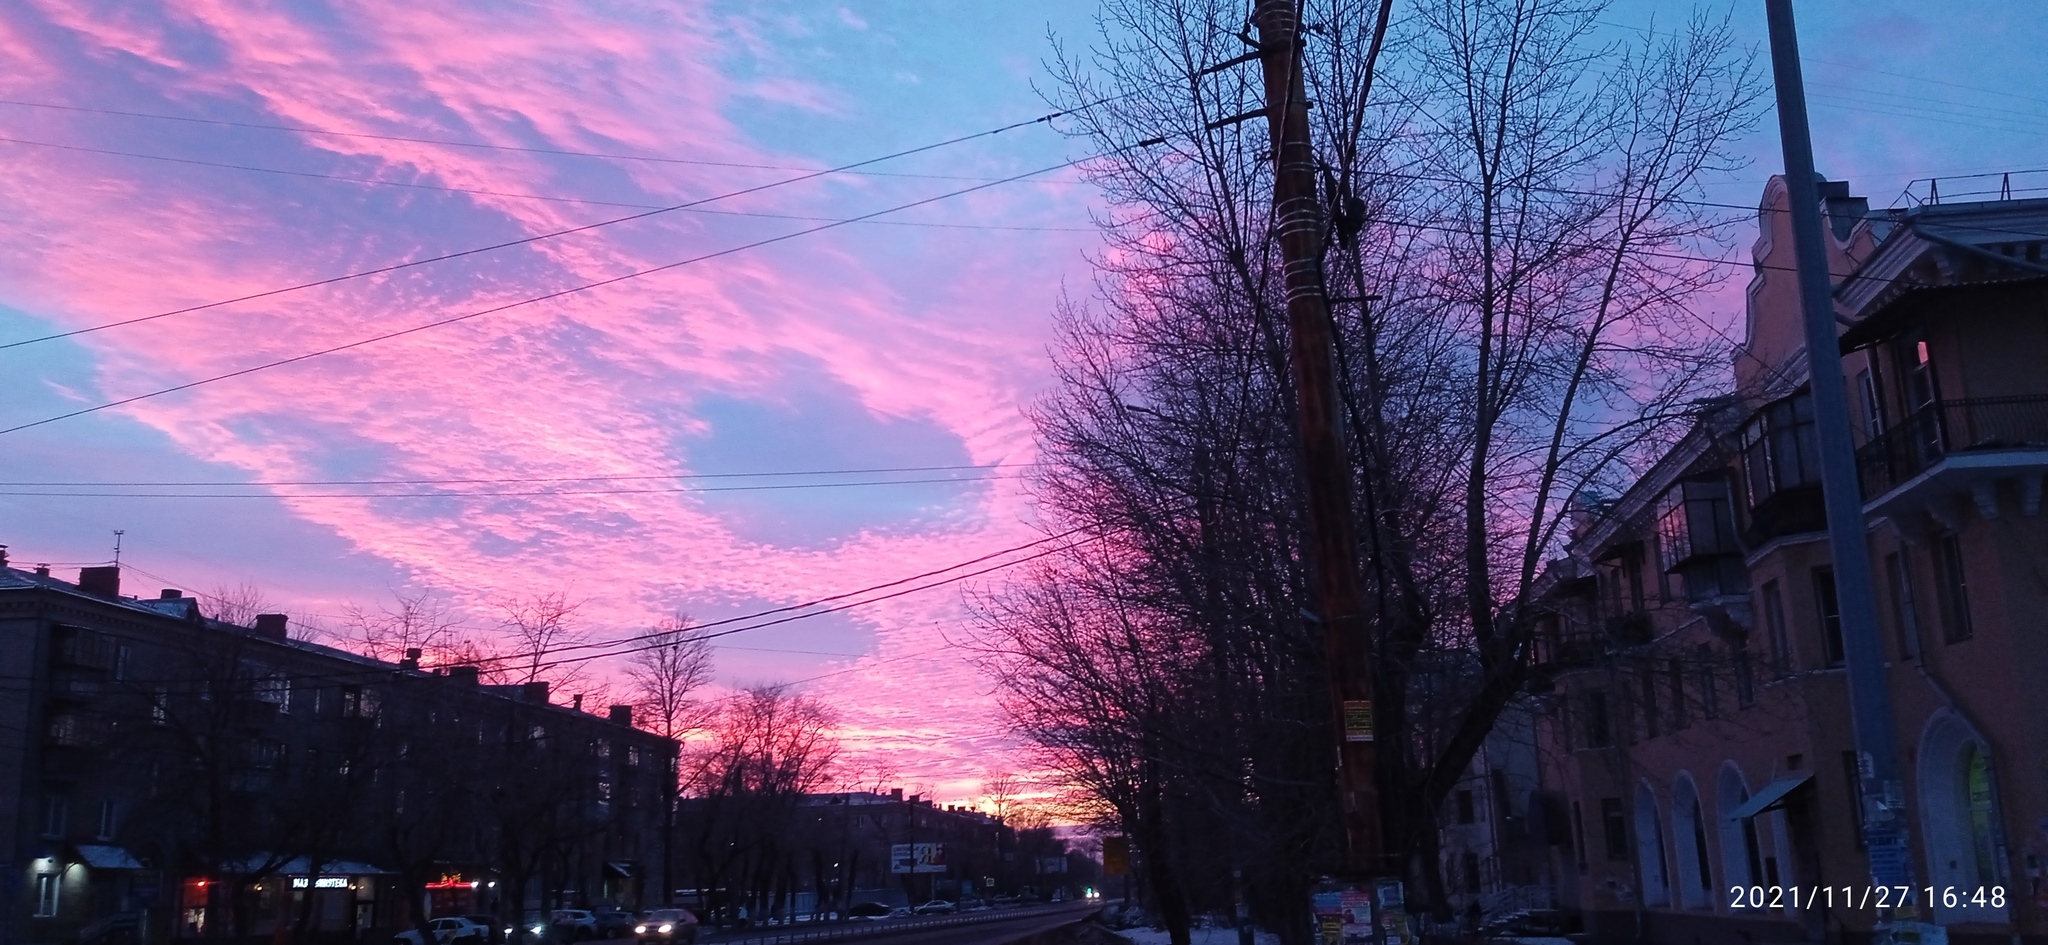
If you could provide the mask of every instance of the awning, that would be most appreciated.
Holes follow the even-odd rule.
[[[1742,820],[1751,818],[1761,813],[1780,808],[1790,793],[1808,783],[1812,776],[1810,772],[1776,779],[1761,789],[1728,815],[1729,820]]]
[[[98,869],[142,869],[145,867],[122,847],[103,845],[81,845],[76,846],[79,857],[88,867]]]
[[[621,878],[633,878],[633,863],[629,861],[608,861],[606,865],[607,869]]]

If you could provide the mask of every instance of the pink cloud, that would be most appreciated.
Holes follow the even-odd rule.
[[[701,467],[683,444],[716,422],[702,410],[709,398],[774,400],[793,371],[821,370],[873,417],[929,423],[975,463],[1028,461],[1031,435],[1017,408],[1040,384],[1049,304],[1083,234],[981,236],[848,228],[122,408],[194,456],[235,465],[257,480],[369,475],[415,479],[682,474]],[[193,0],[162,19],[51,2],[33,8],[43,22],[0,34],[24,61],[56,64],[0,76],[5,96],[35,100],[171,102],[237,120],[558,149],[665,155],[741,163],[800,163],[749,145],[726,111],[748,96],[829,112],[830,93],[787,81],[736,83],[720,73],[715,29],[682,11],[618,20],[572,7],[529,9],[393,4],[345,10],[340,24],[311,24],[282,9]],[[19,224],[0,236],[0,289],[8,302],[72,328],[226,297],[387,261],[603,219],[613,211],[524,200],[289,182],[15,148],[1,150],[0,203]],[[685,494],[508,498],[449,505],[373,499],[285,499],[286,509],[486,615],[492,600],[529,588],[589,589],[591,620],[618,633],[645,626],[678,601],[808,600],[1029,541],[1030,506],[1016,484],[1001,481],[918,528],[868,528],[820,542],[782,546],[745,538],[702,498]],[[100,397],[120,397],[722,248],[798,225],[675,215],[452,263],[86,336]],[[253,162],[501,191],[565,193],[641,201],[663,194],[710,194],[785,174],[685,164],[619,162],[360,138],[181,128],[60,114],[31,119],[50,140],[122,143],[158,153],[217,146]],[[943,651],[943,630],[962,621],[958,590],[948,587],[851,613],[878,641],[867,668],[816,683],[845,707],[849,737],[914,775],[967,790],[978,769],[957,759],[999,748],[984,679]],[[782,212],[888,205],[935,182],[830,179],[796,185],[736,206]],[[982,220],[1080,198],[1071,187],[984,193],[952,210]],[[282,549],[272,583],[291,594],[295,570],[321,568]],[[335,610],[341,601],[315,598],[306,609]]]

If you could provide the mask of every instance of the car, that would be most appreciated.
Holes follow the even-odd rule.
[[[643,914],[631,929],[639,942],[670,942],[690,945],[696,941],[700,922],[690,910],[675,908],[652,909]]]
[[[500,945],[507,941],[511,929],[502,925],[502,919],[495,916],[478,914],[460,916],[484,928],[487,936],[483,941],[492,945]]]
[[[605,938],[613,938],[634,935],[634,928],[638,923],[636,918],[632,913],[614,909],[595,910],[596,926],[596,935]]]
[[[433,945],[453,945],[458,942],[467,945],[487,945],[491,938],[490,927],[479,924],[465,917],[434,918],[427,923],[433,937]],[[426,945],[420,930],[416,928],[403,931],[394,936],[394,942],[404,945]]]
[[[597,917],[591,910],[577,909],[564,909],[551,912],[549,923],[564,939],[579,940],[594,938],[598,933]]]
[[[878,902],[863,902],[851,906],[846,909],[846,916],[851,919],[873,919],[886,918],[893,913],[892,907]]]
[[[913,912],[918,915],[952,914],[957,910],[954,903],[946,900],[934,899],[916,907]]]

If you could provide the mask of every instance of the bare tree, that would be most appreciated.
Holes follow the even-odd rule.
[[[687,616],[679,613],[663,619],[631,659],[625,671],[631,683],[637,721],[644,728],[672,739],[680,739],[703,724],[703,707],[694,694],[712,679],[713,652],[709,641]]]
[[[575,622],[584,601],[569,599],[565,593],[557,591],[515,598],[500,604],[501,620],[499,631],[506,644],[506,655],[497,661],[498,674],[508,683],[526,683],[539,681],[544,673],[550,673],[554,691],[570,692],[592,683],[586,662],[557,662],[549,659],[558,648],[585,642],[589,635]]]
[[[1756,118],[1756,76],[1716,21],[1695,18],[1676,38],[1604,47],[1589,32],[1600,6],[1541,0],[1447,0],[1388,27],[1382,2],[1334,0],[1307,15],[1317,28],[1299,56],[1316,108],[1329,243],[1322,265],[1337,306],[1338,355],[1376,660],[1381,794],[1390,850],[1408,861],[1419,902],[1444,905],[1434,848],[1436,812],[1509,701],[1529,683],[1540,568],[1560,547],[1563,506],[1584,489],[1622,481],[1694,419],[1690,402],[1717,380],[1724,350],[1688,307],[1718,274],[1686,258],[1716,246],[1730,220],[1696,199],[1705,173],[1733,165],[1729,143]],[[1243,6],[1217,0],[1107,0],[1101,45],[1057,64],[1061,104],[1084,105],[1074,131],[1107,156],[1087,169],[1110,199],[1095,297],[1064,302],[1054,390],[1033,410],[1045,464],[1036,484],[1044,529],[1089,534],[983,600],[985,650],[1019,731],[1133,841],[1146,889],[1177,943],[1186,941],[1188,902],[1229,901],[1228,876],[1242,868],[1254,910],[1295,943],[1308,938],[1299,901],[1336,842],[1329,749],[1332,719],[1305,563],[1287,355],[1265,130],[1244,118],[1264,103],[1252,77],[1210,68],[1240,55]]]
[[[237,584],[217,584],[210,593],[199,594],[210,616],[224,622],[241,626],[253,626],[256,615],[275,611],[275,607],[261,587],[251,582],[245,581]]]
[[[404,659],[409,650],[418,649],[426,661],[442,664],[468,662],[475,658],[473,642],[465,638],[461,621],[430,589],[421,589],[410,593],[393,590],[390,603],[379,602],[373,609],[354,604],[345,605],[343,613],[345,644],[372,658],[392,663]]]
[[[840,754],[831,711],[821,703],[778,686],[760,686],[734,693],[719,704],[703,743],[685,759],[684,781],[691,796],[683,826],[698,888],[714,891],[713,910],[745,906],[755,915],[772,915],[793,891],[800,850],[795,833],[795,809],[802,796],[830,782]]]

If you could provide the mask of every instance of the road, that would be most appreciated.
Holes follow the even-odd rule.
[[[807,945],[837,942],[886,943],[890,945],[999,945],[1076,922],[1100,908],[1100,903],[1083,902],[945,916],[919,917],[861,923],[838,923],[810,928],[801,925],[779,930],[754,930],[746,934],[705,935],[704,945]]]

